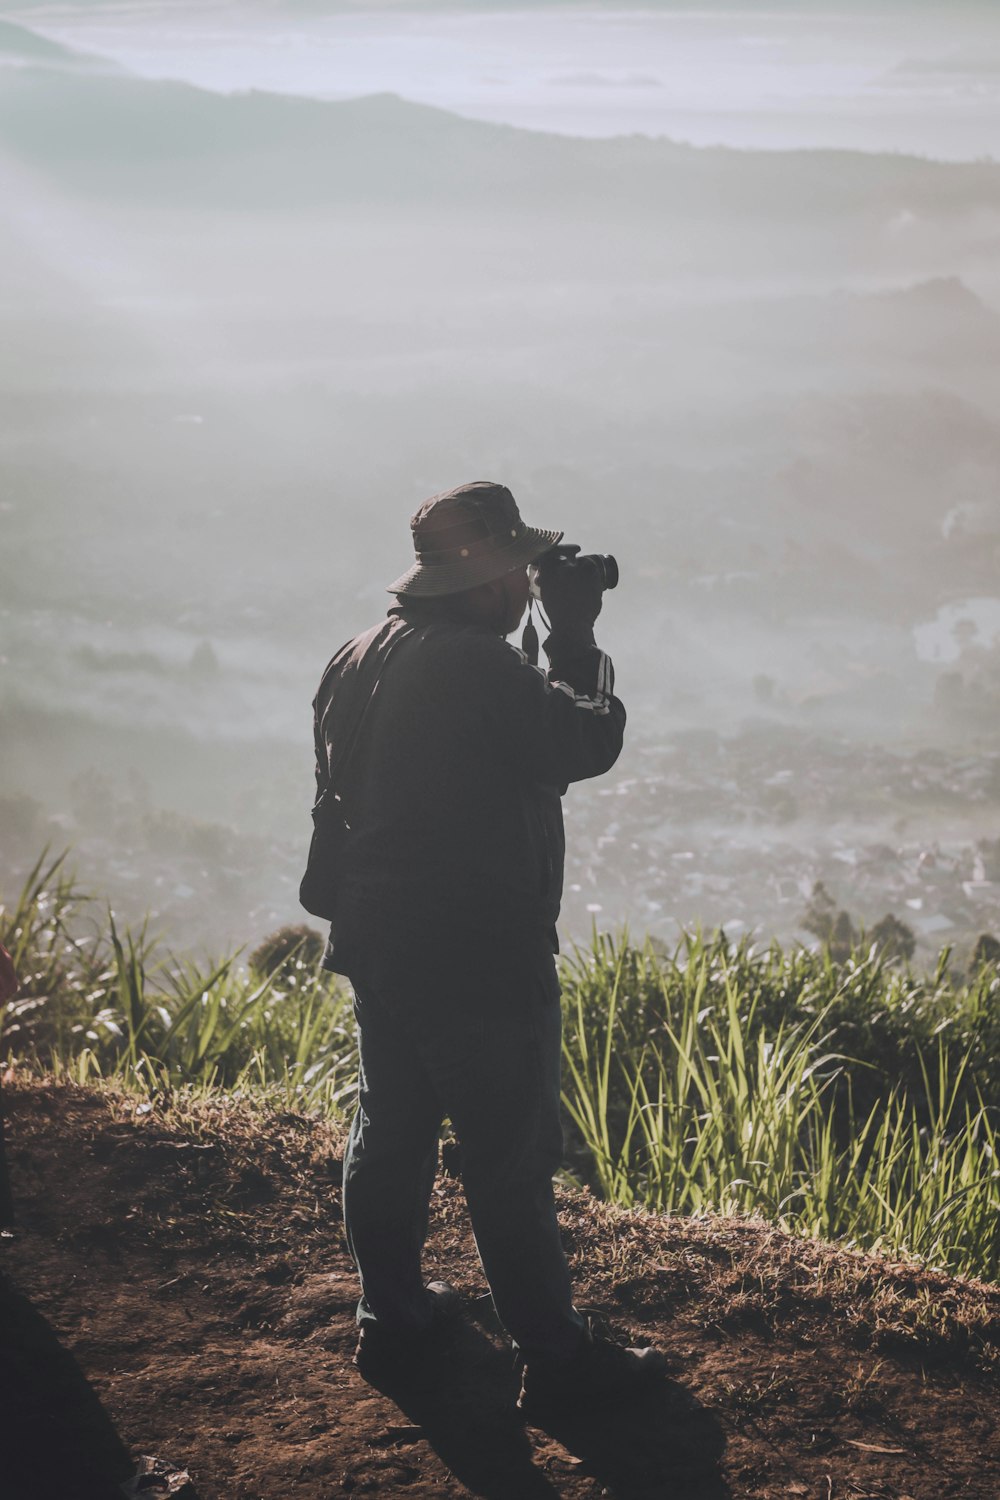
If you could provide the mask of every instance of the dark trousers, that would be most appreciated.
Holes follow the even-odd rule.
[[[449,1117],[461,1143],[462,1178],[477,1246],[499,1319],[520,1349],[562,1357],[578,1348],[585,1324],[573,1305],[568,1268],[560,1241],[551,1180],[563,1152],[560,1119],[561,1012],[554,959],[543,953],[518,963],[503,955],[388,949],[367,952],[350,966],[361,1049],[360,1099],[345,1155],[343,1203],[346,1232],[363,1288],[357,1319],[400,1331],[426,1328],[431,1314],[420,1268],[442,1121]]]

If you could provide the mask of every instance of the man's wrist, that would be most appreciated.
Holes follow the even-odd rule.
[[[610,663],[595,641],[592,627],[585,627],[583,631],[566,633],[554,629],[543,645],[549,660],[549,679],[567,683],[575,692],[591,698],[611,688]]]
[[[581,624],[569,626],[554,625],[543,644],[543,648],[549,658],[586,654],[596,644],[593,625]]]

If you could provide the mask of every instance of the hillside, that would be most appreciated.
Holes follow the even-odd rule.
[[[476,474],[504,478],[529,516],[621,561],[621,584],[599,622],[631,718],[628,747],[612,777],[572,788],[564,936],[629,924],[671,946],[694,923],[791,942],[817,880],[869,927],[892,911],[917,933],[925,966],[948,941],[962,969],[981,933],[1000,931],[999,657],[994,634],[1000,519],[1000,168],[866,153],[706,150],[641,136],[587,140],[481,123],[386,94],[338,100],[218,92],[139,76],[86,74],[24,27],[0,26],[0,116],[5,192],[0,208],[0,383],[5,419],[0,478],[0,734],[3,894],[14,893],[44,845],[74,845],[92,883],[120,914],[201,953],[248,943],[299,914],[295,897],[312,785],[309,705],[328,656],[386,609],[385,584],[408,565],[410,514],[426,496]],[[100,28],[55,26],[61,40],[100,39]],[[342,65],[329,86],[374,87]]]
[[[813,1497],[817,1500],[994,1500],[1000,1483],[996,1391],[1000,1362],[1000,1291],[786,1236],[754,1220],[660,1218],[608,1209],[580,1193],[560,1193],[561,1218],[582,1304],[600,1310],[616,1329],[662,1346],[671,1358],[671,1379],[632,1407],[585,1413],[547,1431],[516,1422],[509,1357],[483,1306],[483,1287],[457,1186],[442,1179],[435,1194],[427,1270],[456,1282],[471,1316],[450,1354],[392,1390],[367,1387],[350,1364],[355,1283],[338,1228],[340,1141],[331,1128],[305,1117],[180,1098],[141,1104],[126,1095],[53,1085],[9,1072],[3,1084],[18,1230],[2,1239],[4,1319],[14,1331],[0,1369],[0,1419],[8,1500],[115,1496],[135,1454],[154,1455],[191,1478],[176,1494],[208,1500],[279,1500],[346,1494],[531,1497]]]
[[[844,213],[883,224],[898,212],[915,221],[995,210],[1000,202],[1000,167],[993,163],[945,164],[904,156],[825,151],[761,152],[695,147],[638,135],[590,141],[479,122],[387,94],[326,102],[251,91],[223,96],[177,82],[73,73],[43,66],[10,73],[0,94],[0,129],[7,145],[22,161],[86,190],[192,203],[205,200],[231,207],[317,206],[345,200],[401,205],[418,203],[540,212],[547,218],[576,211],[603,218],[611,209],[642,222],[730,216],[831,226]]]
[[[110,61],[66,46],[42,36],[36,32],[0,16],[0,66],[13,64],[63,68],[97,69],[103,72],[113,73],[118,71],[117,65]]]

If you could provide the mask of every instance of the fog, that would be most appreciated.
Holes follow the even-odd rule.
[[[1000,486],[1000,167],[988,158],[1000,126],[1000,26],[986,6],[949,11],[950,28],[927,6],[739,9],[700,15],[567,9],[349,12],[306,7],[19,7],[0,18],[0,884],[8,895],[44,844],[70,846],[85,882],[131,919],[147,910],[170,940],[218,949],[299,917],[295,899],[311,796],[310,699],[328,655],[386,609],[385,585],[409,563],[408,515],[431,492],[477,476],[510,483],[527,519],[620,559],[622,578],[599,623],[630,713],[629,747],[610,779],[569,793],[566,934],[584,937],[592,920],[669,937],[691,921],[793,937],[816,878],[866,924],[893,910],[917,932],[922,956],[1000,925]]]
[[[575,5],[464,0],[431,5],[405,0],[392,4],[250,3],[40,6],[26,13],[49,39],[93,51],[146,78],[179,79],[222,93],[250,88],[330,99],[387,91],[479,119],[584,137],[647,133],[703,145],[776,148],[824,147],[910,151],[933,157],[966,159],[995,154],[1000,52],[992,0],[880,0],[701,3]]]

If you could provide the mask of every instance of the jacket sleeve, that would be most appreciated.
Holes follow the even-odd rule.
[[[621,751],[626,717],[624,706],[614,694],[614,674],[610,658],[594,644],[561,642],[554,633],[544,644],[550,659],[549,671],[531,664],[523,652],[502,641],[481,684],[485,697],[488,726],[494,746],[523,779],[563,789],[570,783],[599,775],[612,768]]]

